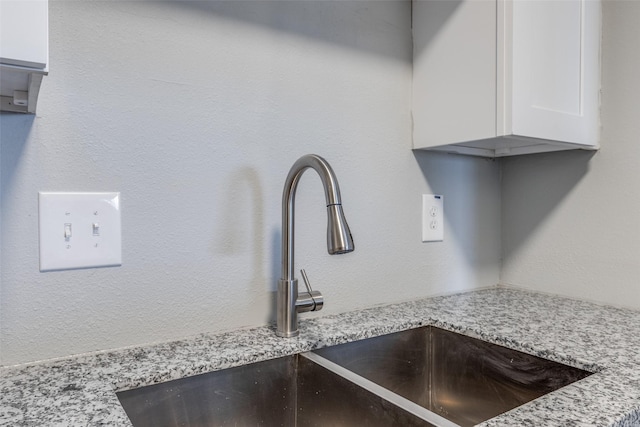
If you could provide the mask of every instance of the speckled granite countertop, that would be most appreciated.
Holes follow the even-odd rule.
[[[118,391],[345,342],[430,324],[469,335],[598,373],[483,423],[484,426],[640,426],[640,312],[609,307],[547,295],[510,289],[496,288],[448,296],[425,299],[300,321],[301,336],[293,339],[278,339],[269,327],[240,330],[221,334],[201,335],[180,341],[85,355],[33,364],[2,368],[0,372],[0,426],[127,426],[131,425],[115,394]]]

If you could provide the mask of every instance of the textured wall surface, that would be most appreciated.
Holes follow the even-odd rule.
[[[306,268],[313,286],[325,294],[325,310],[318,315],[497,284],[500,255],[500,192],[498,164],[487,160],[411,151],[411,39],[409,2],[247,2],[51,1],[50,6],[50,74],[43,82],[36,116],[1,114],[2,232],[0,299],[0,364],[6,365],[78,353],[179,338],[187,335],[272,322],[275,283],[280,274],[280,213],[282,185],[290,166],[301,155],[313,152],[328,158],[340,180],[345,212],[355,238],[356,252],[335,258],[326,254],[324,197],[319,179],[309,171],[302,177],[297,198],[297,266]],[[123,267],[42,273],[38,271],[37,191],[121,191],[123,211]],[[432,192],[445,195],[445,242],[421,244],[421,194]]]
[[[604,1],[603,7],[602,80],[601,107],[601,150],[596,153],[571,152],[529,156],[507,159],[503,165],[503,226],[502,230],[504,258],[501,279],[502,283],[629,307],[640,308],[640,138],[640,83],[640,52],[636,46],[640,36],[640,2]]]

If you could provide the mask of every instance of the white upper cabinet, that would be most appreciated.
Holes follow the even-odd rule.
[[[48,0],[0,0],[0,110],[9,111],[34,113],[36,108],[38,94],[43,76],[48,73]]]
[[[414,59],[413,96],[414,149],[429,149],[473,155],[493,157],[573,149],[597,149],[599,136],[600,46],[601,18],[600,1],[594,0],[413,0]]]

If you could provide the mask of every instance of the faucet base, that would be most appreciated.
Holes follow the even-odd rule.
[[[298,296],[298,283],[297,279],[289,280],[280,279],[278,282],[278,288],[276,305],[277,319],[277,327],[276,332],[277,336],[289,338],[299,335],[298,326],[296,304]]]
[[[291,338],[299,335],[297,314],[301,312],[318,311],[322,309],[324,301],[322,294],[318,291],[314,291],[309,288],[309,292],[298,293],[298,279],[288,280],[280,279],[278,283],[277,303],[277,322],[276,335],[280,337]]]
[[[289,333],[278,330],[276,330],[276,335],[279,337],[286,338],[290,338],[297,337],[299,334],[299,330],[294,331],[290,332]]]

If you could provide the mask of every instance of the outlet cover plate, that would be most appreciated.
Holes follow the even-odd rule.
[[[441,195],[423,194],[422,223],[422,241],[426,242],[443,241],[444,237],[444,213],[443,196]]]
[[[115,266],[121,265],[121,235],[120,192],[83,193],[61,192],[39,192],[39,213],[40,271],[60,270]]]

